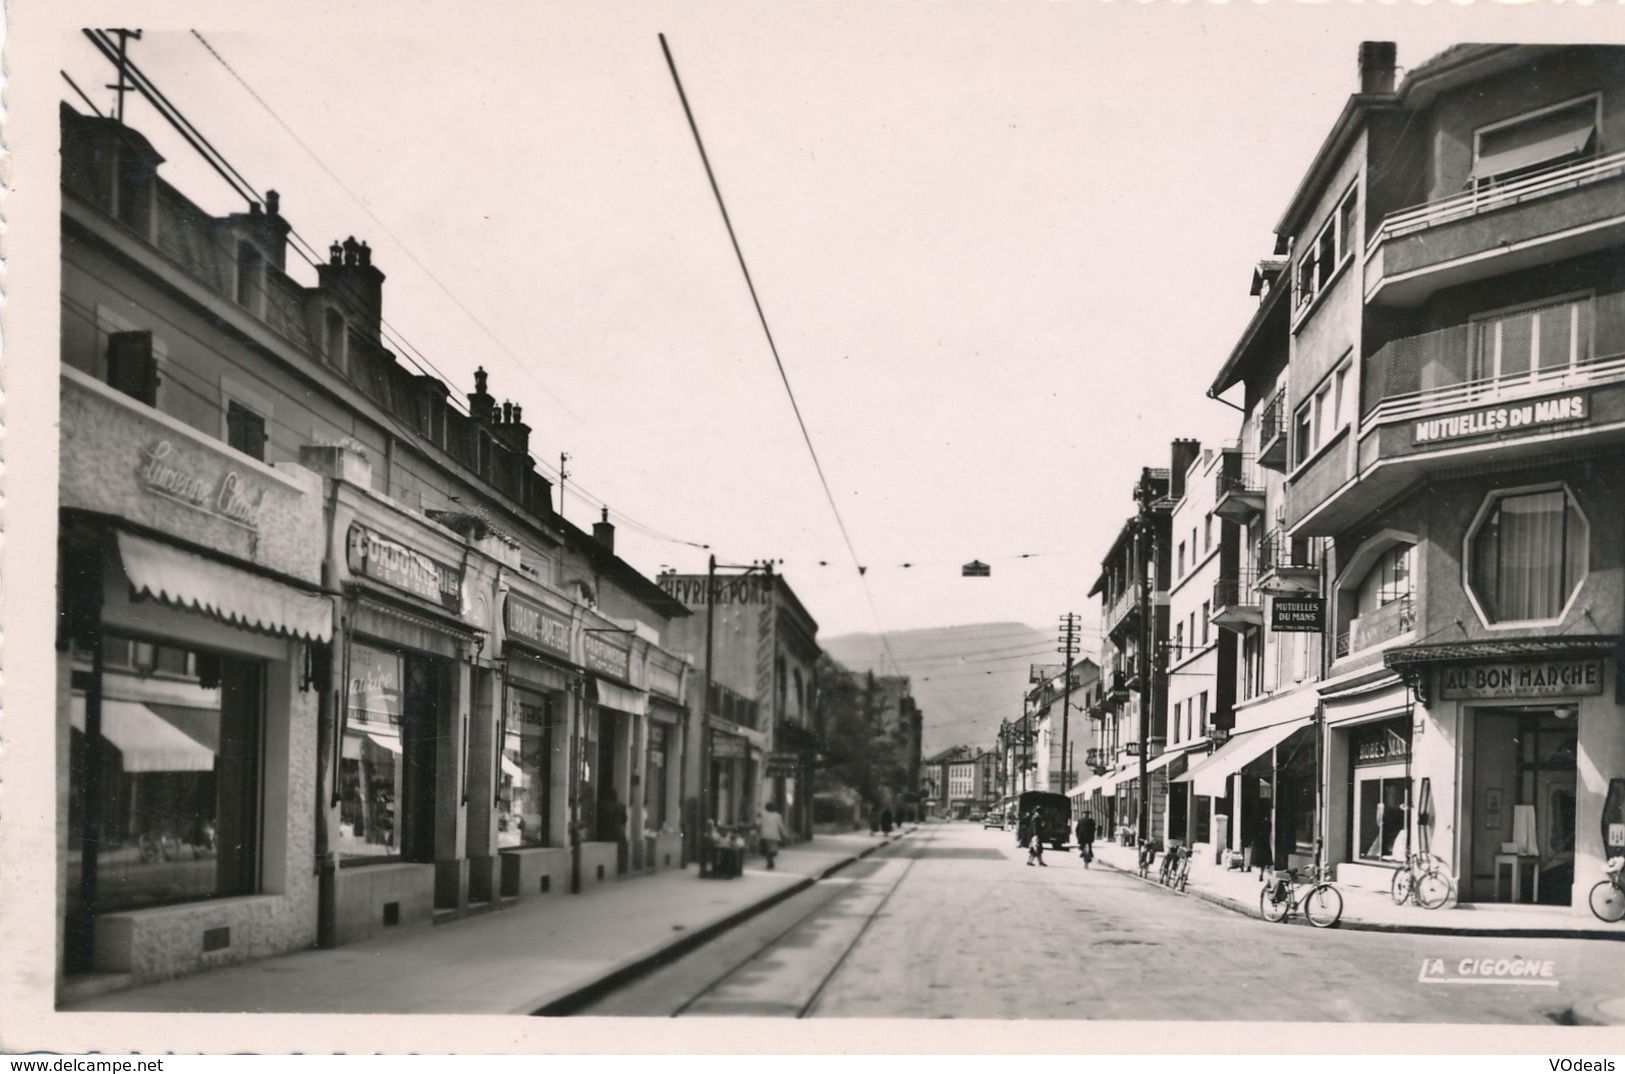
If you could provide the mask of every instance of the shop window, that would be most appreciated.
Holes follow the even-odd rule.
[[[1588,523],[1565,487],[1493,494],[1470,530],[1466,551],[1469,591],[1486,622],[1503,623],[1558,619],[1583,579],[1587,571]]]
[[[1407,773],[1411,750],[1411,724],[1408,716],[1354,728],[1350,733],[1351,782],[1354,788],[1353,844],[1355,856],[1362,860],[1394,862],[1403,861],[1408,853],[1410,836],[1411,781]]]
[[[1475,132],[1474,159],[1468,185],[1478,189],[1508,183],[1547,169],[1566,165],[1593,155],[1597,152],[1599,96],[1588,97],[1545,108],[1487,126]]]
[[[416,861],[432,858],[433,779],[438,709],[437,668],[432,660],[355,643],[351,647],[345,722],[340,765],[340,827],[337,851],[345,858],[405,858]]]
[[[551,827],[551,808],[554,760],[558,731],[555,726],[553,702],[548,697],[515,688],[510,691],[509,713],[503,727],[503,748],[499,766],[498,848],[547,846]]]
[[[95,688],[86,671],[79,671],[71,698],[69,781],[68,885],[72,915],[94,914],[254,893],[259,880],[258,839],[263,782],[259,747],[263,714],[261,666],[256,662],[223,657],[202,661],[188,649],[108,637],[103,648],[118,661],[104,664],[95,716],[88,692]],[[204,662],[214,670],[207,683],[195,671]],[[154,666],[165,672],[161,681],[149,675]]]

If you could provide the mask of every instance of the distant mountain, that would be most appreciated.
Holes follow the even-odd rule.
[[[1060,671],[1052,634],[1018,623],[991,623],[893,632],[885,636],[900,673],[910,678],[912,694],[922,708],[924,756],[961,743],[983,749],[992,746],[1002,717],[1020,717],[1032,664],[1054,664]],[[853,671],[894,672],[879,634],[850,634],[818,639],[821,646],[831,657]]]

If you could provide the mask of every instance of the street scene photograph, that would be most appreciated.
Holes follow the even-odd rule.
[[[1568,5],[789,3],[289,3],[217,11],[136,2],[36,8],[11,28],[4,590],[7,665],[4,1050],[125,1052],[1471,1052],[1617,1055],[1625,1045],[1625,26],[1619,11]]]

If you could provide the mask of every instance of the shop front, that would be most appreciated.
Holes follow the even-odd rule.
[[[1266,862],[1285,867],[1312,864],[1314,855],[1317,775],[1312,714],[1291,717],[1286,712],[1302,710],[1305,700],[1299,696],[1281,699],[1290,703],[1256,715],[1281,721],[1254,725],[1237,732],[1204,759],[1193,760],[1176,782],[1188,783],[1193,799],[1208,798],[1215,833],[1222,828],[1230,849],[1241,853],[1250,868]]]
[[[268,466],[68,369],[62,375],[57,733],[58,737],[58,932],[64,985],[89,972],[125,975],[137,985],[307,947],[316,939],[317,886],[308,866],[314,854],[311,796],[320,695],[334,626],[333,600],[319,589],[322,543],[321,479],[299,466]]]
[[[680,659],[662,650],[651,650],[648,673],[649,697],[648,720],[642,799],[644,851],[644,867],[652,872],[685,865],[680,810],[683,797],[682,783],[687,766],[683,763],[688,712],[683,702],[688,667]]]
[[[468,550],[451,535],[347,484],[337,494],[334,554],[344,595],[343,692],[334,731],[338,746],[332,780],[327,839],[336,865],[329,923],[331,942],[340,944],[369,937],[387,928],[428,923],[438,911],[464,912],[470,896],[468,846],[471,704],[481,632],[465,619]]]
[[[572,608],[540,587],[519,592],[518,584],[505,595],[503,607],[503,704],[498,733],[500,745],[495,796],[495,843],[500,860],[500,892],[506,898],[569,892],[572,866],[569,831],[571,706],[576,697],[570,686],[581,674],[571,660]]]
[[[1326,831],[1328,860],[1336,865],[1338,882],[1385,891],[1412,849],[1448,856],[1449,847],[1434,848],[1431,828],[1418,826],[1420,788],[1425,784],[1432,798],[1432,781],[1415,772],[1413,746],[1416,712],[1410,691],[1392,671],[1382,668],[1325,684],[1320,688],[1326,724]]]
[[[583,663],[589,675],[583,729],[579,801],[582,812],[581,885],[610,880],[642,865],[643,839],[633,846],[632,831],[641,831],[641,802],[635,811],[633,789],[641,782],[636,768],[649,705],[648,693],[631,685],[632,664],[631,631],[612,627],[583,629]]]
[[[1450,846],[1460,901],[1532,903],[1586,910],[1586,891],[1603,875],[1608,837],[1604,808],[1611,782],[1625,776],[1625,733],[1612,638],[1549,638],[1414,647],[1388,655],[1389,661],[1416,676],[1427,704],[1427,733],[1417,747],[1414,772],[1422,783],[1417,793],[1438,803],[1421,806],[1435,854]],[[1456,744],[1448,760],[1459,775],[1459,787],[1441,758],[1424,753],[1429,736]]]

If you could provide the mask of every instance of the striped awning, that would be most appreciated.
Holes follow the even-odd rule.
[[[326,596],[305,591],[174,547],[121,531],[117,535],[121,562],[134,590],[175,607],[197,611],[246,628],[324,642],[330,640],[334,633],[332,601]]]

